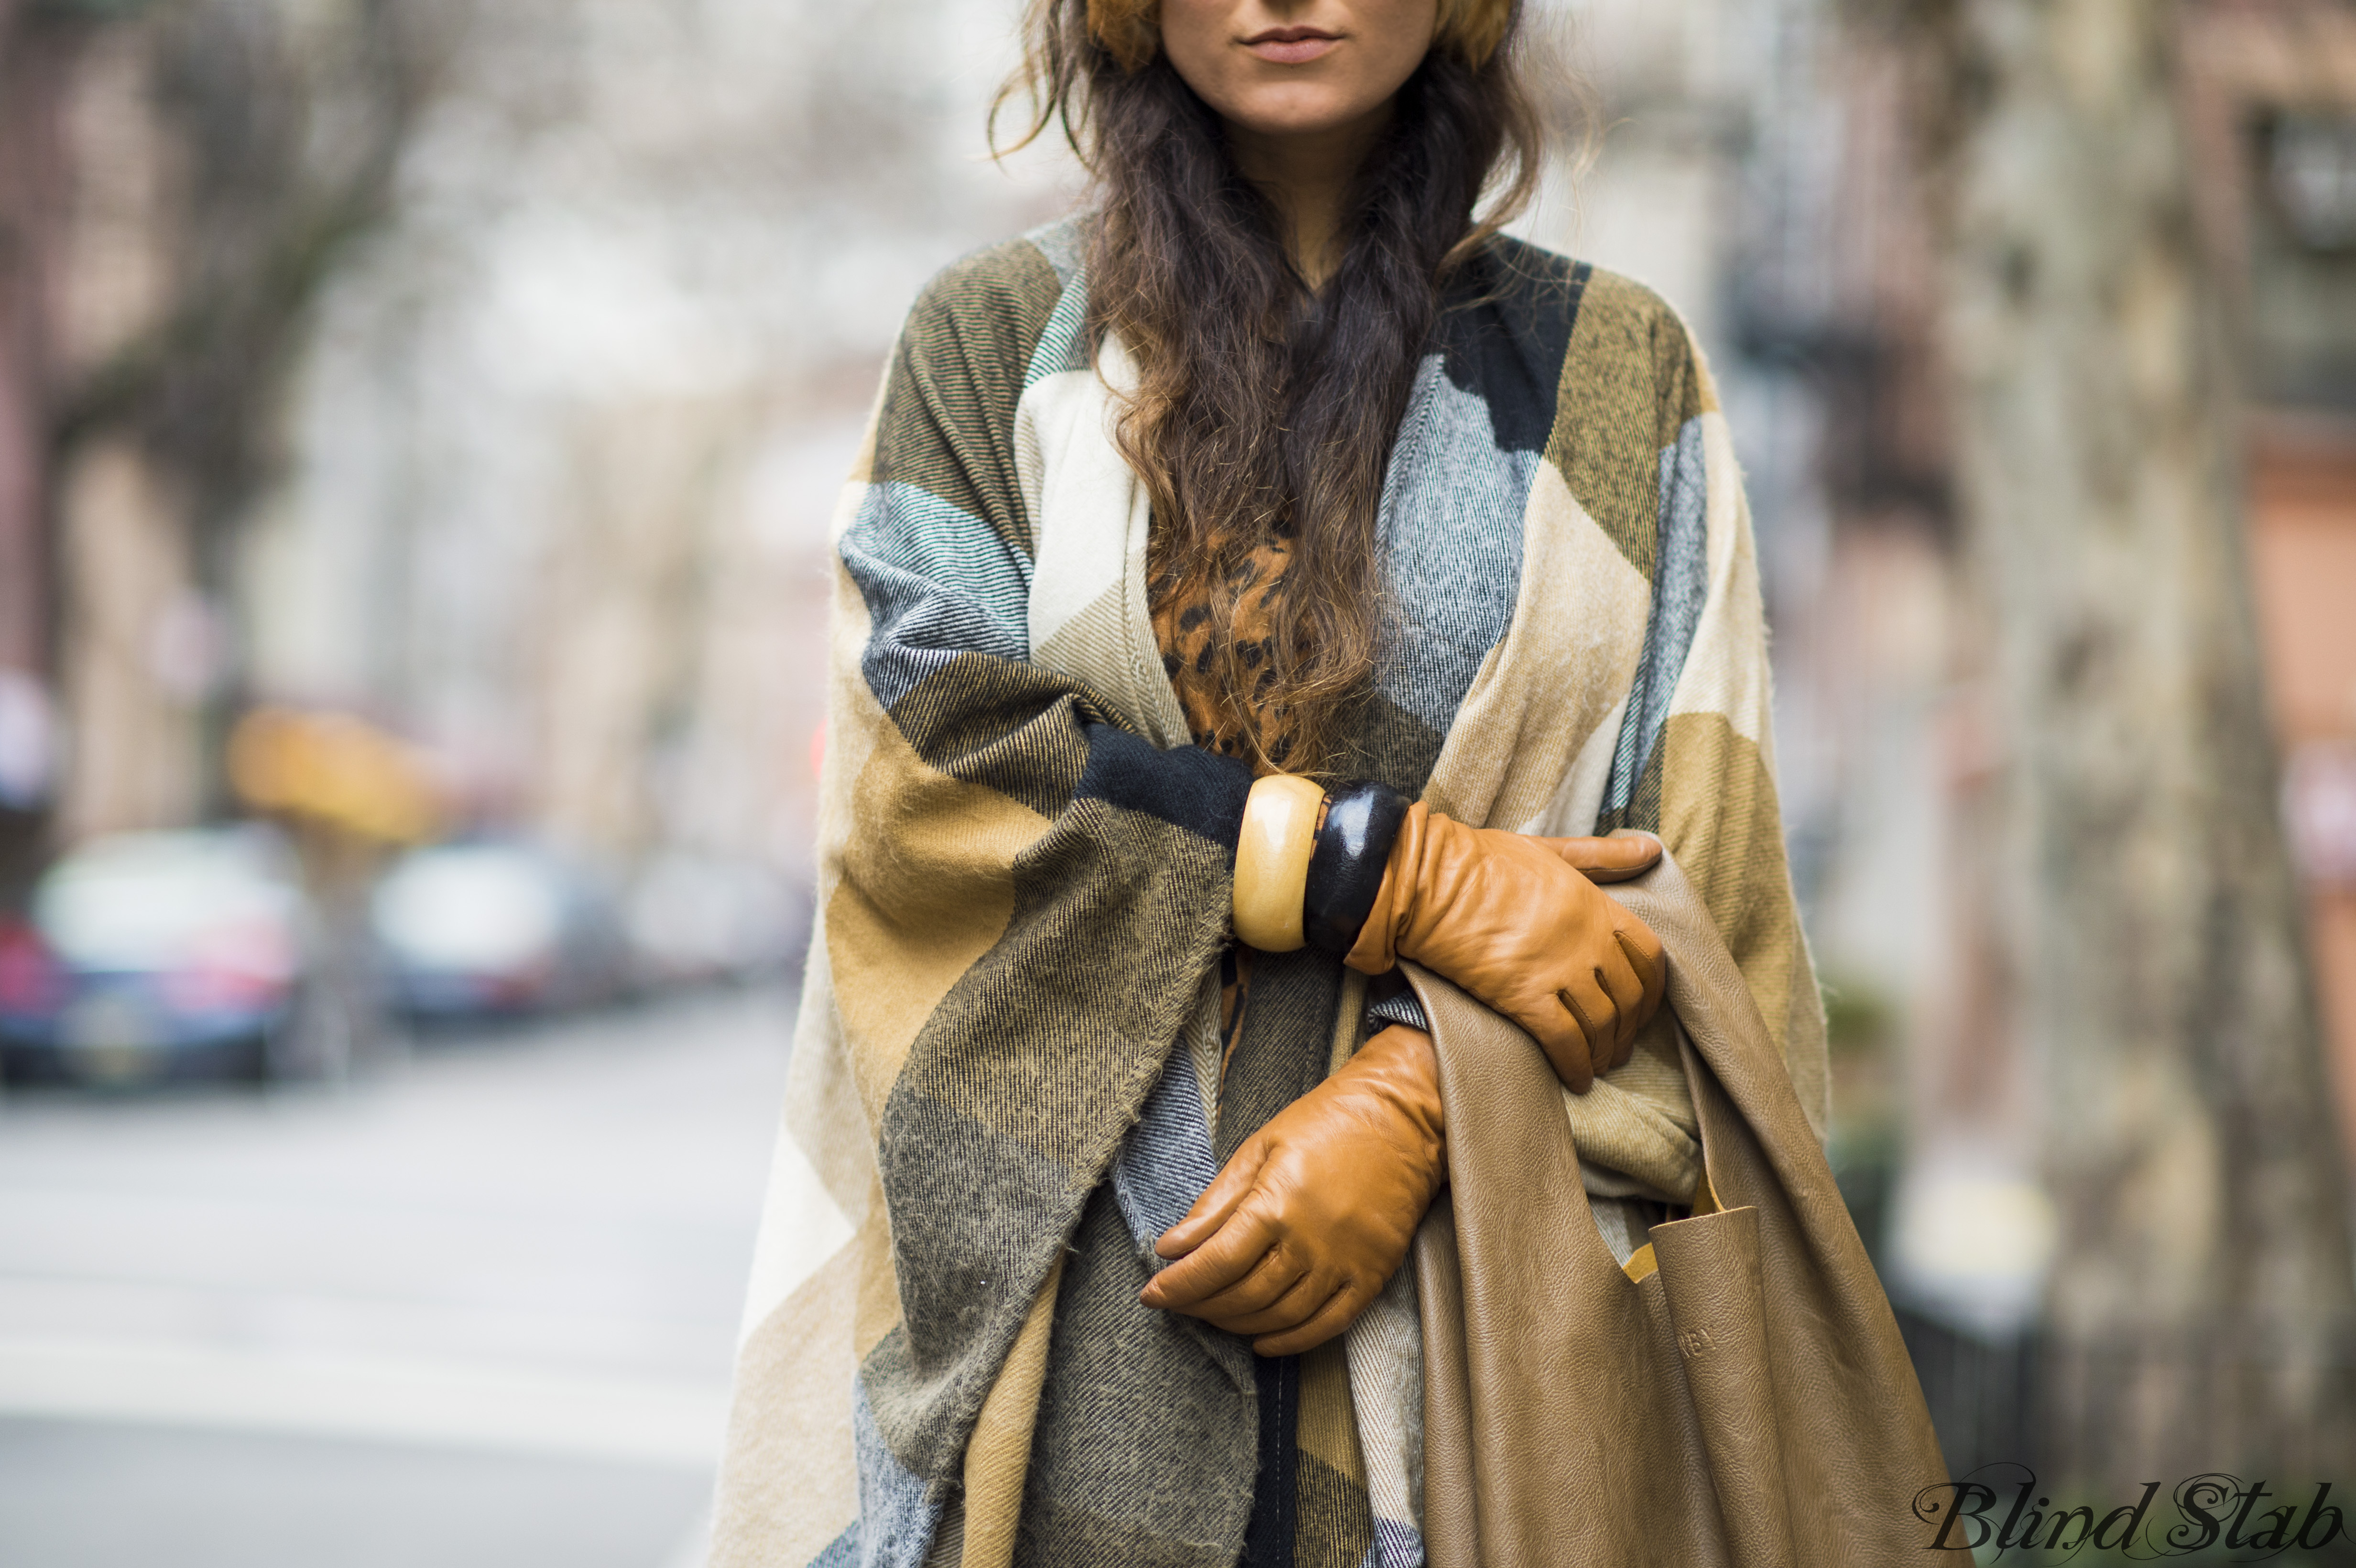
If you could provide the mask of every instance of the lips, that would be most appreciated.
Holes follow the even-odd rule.
[[[1245,47],[1260,59],[1276,64],[1293,65],[1306,64],[1331,51],[1341,41],[1336,37],[1312,27],[1292,27],[1269,29],[1244,41]]]

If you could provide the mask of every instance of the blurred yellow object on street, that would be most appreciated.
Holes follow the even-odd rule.
[[[238,722],[228,747],[230,782],[241,801],[253,809],[301,818],[384,844],[413,844],[434,837],[440,827],[440,808],[425,769],[408,744],[349,715],[266,707],[254,709]]]

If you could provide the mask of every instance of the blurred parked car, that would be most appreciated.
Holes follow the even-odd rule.
[[[783,876],[755,860],[673,852],[650,859],[633,885],[626,916],[641,980],[650,985],[755,981],[788,973],[807,935],[801,899]]]
[[[27,919],[0,923],[0,1048],[15,1071],[87,1083],[119,1083],[230,1072],[259,1079],[273,1065],[273,1043],[291,1025],[313,949],[314,923],[282,844],[264,827],[244,827],[117,835],[89,841],[59,860],[38,882]]]
[[[455,1020],[560,1009],[613,998],[627,987],[629,948],[613,901],[594,873],[546,847],[520,839],[479,839],[412,850],[393,865],[374,891],[370,915],[382,968],[395,1008],[417,1021]]]

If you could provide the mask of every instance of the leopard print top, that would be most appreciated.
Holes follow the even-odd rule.
[[[1258,777],[1279,771],[1293,746],[1281,713],[1258,715],[1263,751],[1256,754],[1250,741],[1248,722],[1222,688],[1213,657],[1212,612],[1202,592],[1187,592],[1175,573],[1157,572],[1150,588],[1149,609],[1160,653],[1196,745],[1224,755],[1248,758]],[[1274,677],[1267,667],[1270,617],[1281,600],[1291,555],[1290,541],[1277,536],[1259,546],[1245,564],[1235,624],[1237,662],[1256,678],[1256,690],[1263,691]],[[1223,954],[1221,969],[1223,1064],[1237,1044],[1251,987],[1252,950],[1236,942]]]
[[[1175,573],[1160,572],[1150,588],[1149,608],[1159,648],[1195,744],[1209,751],[1250,761],[1258,776],[1280,771],[1293,746],[1291,729],[1280,710],[1258,713],[1259,752],[1253,750],[1250,720],[1232,704],[1221,685],[1214,659],[1212,613],[1203,592],[1184,593]],[[1236,661],[1255,683],[1255,697],[1275,677],[1268,664],[1271,617],[1281,602],[1291,557],[1290,542],[1279,536],[1258,546],[1244,566],[1234,625]]]

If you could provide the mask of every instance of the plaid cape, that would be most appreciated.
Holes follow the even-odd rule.
[[[968,257],[929,284],[904,328],[834,526],[837,563],[815,934],[740,1354],[711,1554],[718,1566],[1231,1564],[1273,1517],[1298,1564],[1420,1564],[1420,1340],[1406,1269],[1344,1339],[1297,1360],[1259,1363],[1234,1336],[1139,1306],[1153,1238],[1181,1216],[1234,1147],[1343,1060],[1367,1030],[1364,981],[1319,952],[1260,956],[1240,1038],[1221,1063],[1215,987],[1248,769],[1190,745],[1145,603],[1149,503],[1109,438],[1115,392],[1131,374],[1118,341],[1090,350],[1080,219]],[[1748,512],[1710,376],[1681,320],[1637,283],[1502,238],[1454,283],[1391,456],[1379,520],[1388,618],[1372,689],[1352,716],[1343,775],[1376,778],[1472,824],[1557,835],[1640,826],[1661,834],[1719,926],[1820,1133],[1825,1098],[1823,1013],[1789,884],[1772,776],[1765,635]],[[1698,1165],[1693,1115],[1666,1019],[1625,1067],[1567,1106],[1592,1191],[1686,1196]]]

